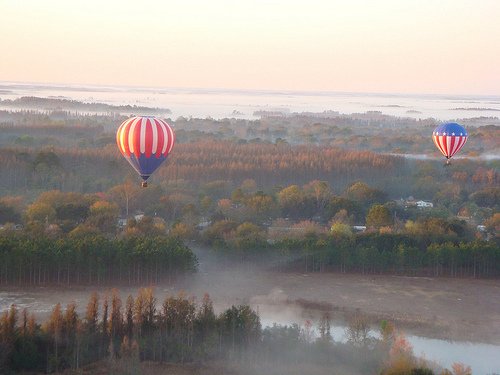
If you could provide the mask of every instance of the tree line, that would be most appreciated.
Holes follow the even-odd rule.
[[[208,245],[218,250],[227,256],[250,261],[267,262],[270,258],[281,269],[295,269],[304,272],[331,272],[373,274],[388,274],[412,276],[493,278],[500,276],[500,248],[496,241],[488,241],[470,238],[461,223],[434,218],[423,222],[409,224],[405,230],[393,233],[389,228],[378,230],[369,230],[365,233],[354,233],[351,226],[337,222],[328,230],[312,222],[303,222],[299,225],[284,227],[270,227],[267,232],[250,222],[240,224],[229,220],[222,220],[215,223],[202,234],[202,240]],[[442,228],[440,232],[433,230],[433,225]]]
[[[390,322],[381,322],[380,338],[371,337],[369,322],[358,313],[350,317],[346,331],[347,342],[335,341],[331,334],[329,313],[324,313],[316,328],[307,320],[302,327],[297,324],[262,327],[259,315],[247,305],[232,306],[217,314],[207,293],[200,303],[182,293],[168,296],[159,302],[151,289],[140,289],[135,298],[130,294],[124,302],[116,289],[101,296],[96,293],[91,294],[82,318],[75,303],[69,303],[64,310],[60,303],[55,305],[47,321],[40,325],[32,314],[25,309],[20,313],[14,305],[0,317],[0,372],[5,373],[25,371],[52,373],[68,368],[78,370],[97,362],[104,363],[110,373],[138,374],[141,360],[163,363],[208,363],[220,360],[262,373],[272,368],[301,369],[306,373],[310,367],[343,370],[349,373],[364,374],[380,373],[387,374],[419,374],[432,375],[439,367],[415,357],[409,344]],[[450,371],[445,370],[439,374],[450,375]]]
[[[47,235],[43,235],[34,237],[24,233],[1,233],[0,238],[0,285],[45,285],[49,284],[68,285],[107,285],[111,284],[134,285],[154,284],[175,278],[189,272],[195,271],[197,264],[196,256],[179,239],[162,236],[135,236],[123,238],[109,238],[99,234],[91,234],[63,236],[54,238]]]
[[[410,174],[404,159],[396,157],[380,155],[365,151],[350,151],[314,146],[278,146],[271,144],[243,144],[227,141],[201,141],[196,143],[184,144],[180,143],[175,146],[175,151],[165,165],[156,172],[155,179],[161,181],[184,180],[200,183],[223,179],[238,183],[250,177],[257,181],[260,186],[272,186],[291,182],[302,183],[315,179],[326,178],[335,187],[343,187],[358,179],[362,179],[369,183],[381,181],[381,173],[399,178]],[[129,165],[123,159],[114,144],[97,149],[53,147],[40,150],[25,147],[0,149],[1,172],[3,177],[0,183],[0,188],[7,191],[25,191],[35,187],[45,190],[55,188],[68,191],[91,192],[104,190],[124,180],[124,176],[133,175]]]
[[[46,111],[59,111],[68,110],[88,112],[101,112],[114,113],[112,112],[143,113],[168,114],[172,112],[165,108],[153,108],[144,106],[130,105],[112,105],[104,103],[94,102],[84,102],[75,100],[58,98],[46,98],[30,96],[25,96],[21,98],[0,100],[0,102],[2,107],[8,107],[32,109],[38,109]]]
[[[278,145],[267,143],[250,143],[242,144],[234,141],[202,140],[191,143],[178,143],[165,165],[161,166],[152,179],[155,184],[165,185],[172,181],[186,180],[198,185],[219,180],[231,181],[235,186],[250,177],[263,189],[292,184],[304,184],[315,179],[326,181],[336,190],[342,190],[358,179],[377,187],[396,197],[415,195],[430,199],[445,188],[454,195],[456,190],[472,193],[478,189],[497,186],[500,181],[500,176],[494,164],[478,160],[462,160],[443,172],[441,162],[410,160],[403,157],[379,154],[368,151],[348,150],[326,146],[308,145]],[[92,141],[85,135],[73,137],[67,148],[64,140],[52,141],[43,139],[43,146],[37,146],[32,136],[21,136],[8,140],[9,147],[0,148],[0,191],[30,193],[34,191],[54,189],[79,192],[93,192],[104,191],[124,181],[128,176],[137,177],[117,149],[112,136]],[[84,143],[94,142],[96,147],[84,148]],[[75,144],[73,140],[79,138],[79,142]]]
[[[357,272],[364,274],[391,274],[411,276],[491,278],[500,276],[500,247],[494,243],[478,240],[467,242],[433,242],[426,246],[409,236],[388,234],[367,234],[350,237],[329,236],[325,239],[311,237],[302,240],[290,239],[278,242],[273,246],[280,251],[301,255],[300,260],[294,263],[307,272],[315,272],[336,271],[344,273]]]
[[[257,254],[265,259],[280,257],[284,263],[288,257],[303,259],[306,271],[338,270],[342,272],[382,273],[414,275],[464,277],[499,277],[498,238],[495,233],[500,218],[497,213],[485,221],[486,234],[463,220],[449,217],[449,213],[440,209],[407,209],[393,202],[382,203],[387,199],[384,192],[361,182],[352,183],[340,196],[334,194],[325,181],[312,181],[304,186],[292,185],[270,194],[257,190],[255,181],[248,179],[233,191],[226,181],[217,181],[201,186],[198,200],[182,184],[165,197],[160,187],[141,189],[133,184],[118,185],[105,194],[85,194],[50,191],[40,194],[36,201],[21,211],[22,197],[7,197],[0,199],[0,223],[23,219],[23,230],[6,224],[1,235],[0,255],[3,260],[0,281],[22,284],[53,283],[106,283],[109,279],[124,283],[155,282],[170,274],[171,264],[182,264],[181,269],[189,267],[190,251],[180,246],[180,240],[200,240],[209,246],[243,258],[251,258]],[[490,208],[476,209],[477,214],[497,209],[498,189],[488,188],[472,195],[471,199]],[[137,221],[127,212],[142,206],[147,216],[139,216]],[[118,226],[120,213],[126,217],[122,227]],[[367,232],[355,233],[358,227]],[[154,243],[150,238],[163,238]],[[227,194],[229,198],[216,199]]]
[[[175,129],[180,143],[210,139],[215,140],[238,140],[238,142],[252,142],[325,145],[352,150],[366,150],[389,153],[430,154],[438,155],[433,143],[429,141],[429,135],[439,122],[434,119],[417,119],[395,117],[374,111],[363,113],[344,115],[330,111],[322,113],[306,113],[277,116],[263,116],[256,120],[229,118],[219,120],[181,117],[167,120]],[[108,138],[108,143],[113,143],[114,132],[118,126],[126,117],[118,113],[146,110],[138,107],[100,107],[99,103],[90,104],[101,114],[91,114],[75,111],[87,111],[77,102],[66,102],[55,99],[51,102],[57,104],[50,109],[52,103],[43,103],[44,110],[0,111],[0,125],[30,127],[24,131],[31,134],[36,132],[36,128],[48,125],[62,126],[67,129],[83,125],[91,127],[98,125],[102,128],[95,136],[94,140]],[[494,150],[500,135],[500,124],[497,118],[477,118],[462,120],[474,142],[470,142],[462,154],[476,155]],[[23,99],[27,107],[36,108],[38,103]],[[84,147],[95,147],[97,142],[91,141],[80,146]],[[56,128],[47,136],[58,138]],[[79,140],[66,138],[66,142],[74,142]]]

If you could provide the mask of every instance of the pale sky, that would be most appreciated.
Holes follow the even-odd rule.
[[[91,0],[0,0],[0,81],[176,87],[305,90],[369,92],[473,94],[500,94],[500,0],[304,0],[170,0],[164,1],[142,0],[129,1]]]

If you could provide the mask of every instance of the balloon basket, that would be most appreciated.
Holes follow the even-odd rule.
[[[143,181],[141,185],[144,189],[145,188],[149,186],[148,185],[147,181]]]

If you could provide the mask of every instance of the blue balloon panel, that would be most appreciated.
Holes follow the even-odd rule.
[[[151,175],[167,158],[166,156],[161,156],[157,158],[157,157],[153,155],[148,158],[142,153],[138,159],[134,154],[131,154],[130,157],[125,157],[132,166],[139,174],[145,182]]]

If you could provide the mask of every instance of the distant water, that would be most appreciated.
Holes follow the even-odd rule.
[[[383,114],[420,119],[427,118],[434,118],[441,121],[481,117],[500,117],[500,96],[473,96],[381,94],[329,92],[273,91],[212,89],[159,88],[135,87],[41,84],[35,84],[0,82],[0,100],[13,99],[23,96],[56,97],[89,102],[99,102],[116,105],[134,105],[167,108],[172,111],[171,118],[175,119],[181,116],[203,118],[210,117],[216,119],[231,117],[249,119],[258,118],[254,115],[254,111],[277,111],[286,113],[299,112],[312,112],[337,111],[343,114],[360,113],[368,111],[379,111]]]

